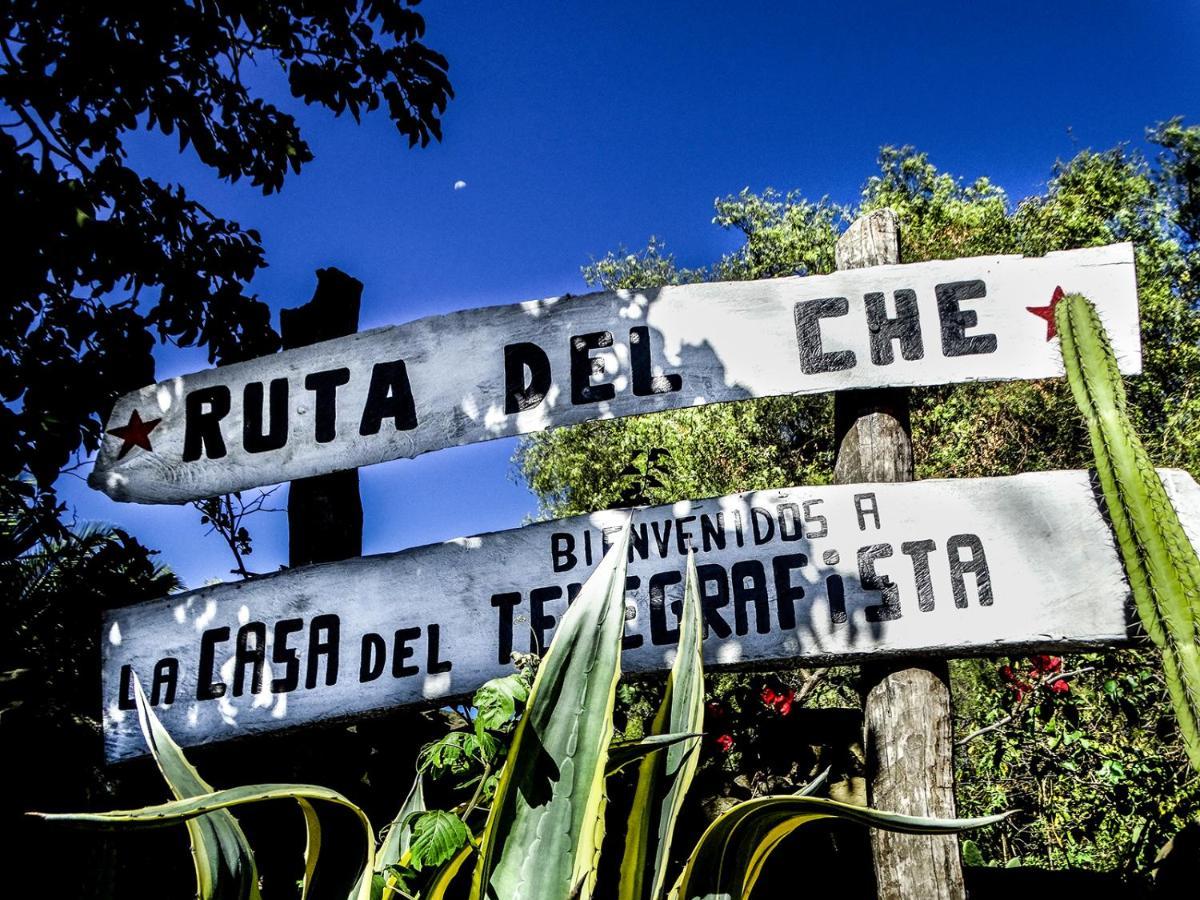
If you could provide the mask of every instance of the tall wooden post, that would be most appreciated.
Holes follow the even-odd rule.
[[[864,719],[869,803],[875,808],[916,815],[952,817],[954,813],[952,732],[948,669],[944,660],[910,660],[897,665],[864,667]],[[835,431],[838,448],[834,477],[837,483],[912,481],[915,477],[907,389],[876,389],[835,394]],[[956,836],[913,836],[872,829],[871,840],[878,895],[885,900],[961,900],[966,896]],[[897,215],[891,210],[879,210],[856,220],[838,242],[835,256],[839,270],[900,263]]]
[[[289,564],[293,567],[314,563],[340,560],[361,556],[363,517],[357,468],[291,481],[288,505],[289,540]],[[281,310],[281,333],[284,350],[291,349],[355,333],[358,328],[362,283],[336,268],[317,269],[318,285],[311,300],[299,307]]]

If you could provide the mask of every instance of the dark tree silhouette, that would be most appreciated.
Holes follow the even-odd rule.
[[[230,182],[244,178],[268,195],[313,157],[292,116],[256,94],[241,76],[249,63],[270,61],[283,68],[294,97],[356,118],[382,107],[411,146],[441,137],[440,117],[452,95],[445,58],[420,42],[426,25],[409,0],[262,2],[160,0],[148,4],[11,0],[0,9],[0,195],[9,226],[3,265],[6,295],[0,309],[0,466],[8,503],[42,507],[52,521],[53,497],[41,497],[77,451],[97,448],[104,415],[116,395],[153,381],[153,340],[206,347],[212,362],[225,363],[272,352],[280,345],[267,308],[247,287],[264,260],[260,235],[206,209],[176,185],[161,184],[131,169],[123,144],[128,132],[147,128],[167,134]],[[31,474],[37,486],[20,483]]]

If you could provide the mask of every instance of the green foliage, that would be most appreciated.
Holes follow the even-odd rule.
[[[1055,313],[1068,380],[1078,406],[1087,423],[1100,482],[1141,623],[1163,657],[1163,670],[1184,745],[1194,769],[1200,772],[1200,559],[1188,538],[1153,465],[1129,419],[1124,386],[1111,345],[1094,305],[1080,294],[1067,294],[1058,301]]]
[[[178,187],[143,177],[128,164],[125,137],[143,128],[171,137],[224,180],[245,179],[268,195],[314,157],[292,115],[252,91],[242,76],[249,67],[264,63],[281,71],[294,98],[354,117],[383,108],[410,146],[441,137],[440,116],[452,94],[443,57],[423,44],[424,20],[407,0],[362,3],[190,2],[167,0],[150,5],[58,4],[35,0],[13,0],[0,10],[0,106],[0,191],[9,218],[22,224],[7,240],[5,314],[0,322],[0,479],[14,480],[29,472],[47,490],[75,451],[98,448],[103,417],[115,396],[154,381],[154,337],[183,346],[205,346],[212,361],[226,363],[272,352],[280,346],[266,305],[248,291],[248,283],[265,263],[260,234],[214,214]]]
[[[1128,411],[1155,465],[1179,466],[1200,477],[1200,129],[1176,118],[1151,129],[1147,137],[1161,149],[1153,160],[1127,148],[1083,152],[1052,167],[1044,191],[1015,203],[988,178],[962,179],[938,169],[926,155],[909,148],[883,148],[877,174],[867,180],[855,210],[770,190],[717,200],[715,223],[744,235],[744,246],[710,267],[680,272],[658,239],[646,250],[583,269],[590,285],[628,290],[709,278],[754,278],[829,270],[840,223],[872,209],[891,206],[900,216],[902,262],[1007,252],[1033,254],[1130,240],[1135,245],[1144,373],[1128,383]],[[1153,669],[1145,651],[1105,656],[1117,684],[1137,695],[1138,717],[1114,719],[1111,707],[1090,702],[1093,673],[1081,675],[1079,692],[1054,708],[1076,717],[1074,728],[1094,737],[1125,774],[1115,798],[1109,777],[1092,779],[1056,770],[1057,755],[1033,752],[1041,736],[1028,711],[970,741],[958,758],[957,787],[963,812],[974,814],[1020,805],[1029,817],[997,826],[976,840],[989,860],[1026,859],[1055,866],[1084,865],[1107,871],[1152,860],[1156,845],[1176,830],[1193,797],[1162,681],[1147,676],[1134,689],[1120,680],[1125,674]],[[518,474],[539,497],[544,516],[571,515],[620,504],[619,474],[649,447],[669,448],[672,455],[644,502],[657,504],[752,489],[828,482],[833,464],[832,404],[827,396],[741,402],[584,425],[524,438],[513,461]],[[933,387],[910,392],[918,477],[976,477],[1091,466],[1091,452],[1065,380]],[[720,733],[730,737],[730,749],[701,766],[721,768],[734,783],[767,784],[786,775],[761,756],[761,728],[775,725],[754,702],[760,685],[744,675],[722,675],[711,698],[725,710]],[[968,660],[953,665],[959,739],[1011,713],[991,662]],[[851,673],[829,671],[805,703],[847,705],[856,694]],[[649,684],[622,686],[621,715],[633,734],[649,716]],[[805,676],[778,673],[796,689]],[[1091,758],[1077,763],[1091,773]]]

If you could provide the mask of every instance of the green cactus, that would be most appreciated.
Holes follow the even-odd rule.
[[[1134,429],[1127,410],[1125,390],[1108,337],[1093,304],[1080,294],[1065,294],[1056,299],[1055,320],[1069,385],[1088,426],[1100,482],[1139,616],[1148,635],[1162,653],[1165,678],[1187,753],[1194,769],[1200,769],[1200,560],[1186,535],[1160,479]]]

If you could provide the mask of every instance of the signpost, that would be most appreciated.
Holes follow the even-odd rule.
[[[672,660],[686,550],[696,549],[709,666],[732,667],[782,663],[829,664],[933,655],[949,657],[1119,645],[1129,638],[1128,586],[1107,524],[1086,472],[1049,472],[1001,478],[793,488],[681,503],[633,512],[624,667],[631,672],[664,671]],[[491,677],[510,670],[510,654],[544,648],[569,601],[630,513],[607,511],[395,553],[300,568],[244,582],[219,585],[108,612],[103,634],[104,727],[108,757],[114,761],[145,753],[131,701],[132,673],[139,676],[166,727],[185,747],[468,694]],[[1200,487],[1184,472],[1169,470],[1162,475],[1193,541],[1200,542]]]
[[[564,298],[471,310],[351,335],[159,383],[118,399],[90,483],[118,500],[169,504],[352,468],[448,447],[587,421],[756,397],[866,388],[1060,376],[1064,370],[1052,334],[1052,298],[1057,287],[1086,294],[1099,307],[1124,373],[1141,370],[1133,248],[1125,244],[1050,254],[1042,258],[998,256],[861,269],[820,276],[692,285]]]

